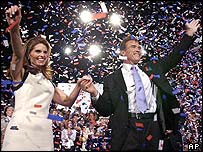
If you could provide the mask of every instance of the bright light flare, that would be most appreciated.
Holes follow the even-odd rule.
[[[66,47],[64,50],[64,53],[67,55],[69,55],[72,51],[70,47]]]
[[[86,10],[85,10],[81,12],[80,17],[83,22],[86,23],[90,22],[92,19],[92,13],[90,11]]]
[[[101,53],[101,50],[99,46],[97,45],[91,45],[88,50],[92,57],[93,55],[93,57],[96,56]]]
[[[121,16],[119,14],[113,13],[110,17],[110,23],[115,26],[120,26],[121,24]]]

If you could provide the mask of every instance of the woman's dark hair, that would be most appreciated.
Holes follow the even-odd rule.
[[[30,53],[36,45],[40,43],[44,44],[47,48],[49,56],[50,56],[51,52],[51,48],[49,42],[45,39],[41,37],[34,37],[30,39],[26,42],[24,48],[25,46],[25,52],[26,50],[25,54],[24,63],[25,68],[27,66],[31,66],[30,60],[29,59],[29,55]],[[43,65],[42,72],[47,79],[51,80],[52,78],[52,72],[51,68],[49,64],[50,59],[48,59],[44,66]]]
[[[11,107],[14,108],[12,105],[9,105],[5,107],[4,111],[3,115],[4,113],[4,116],[7,116],[6,111],[7,113],[7,109]]]
[[[45,39],[41,37],[32,37],[34,38],[30,38],[24,45],[25,54],[24,59],[23,67],[26,68],[30,68],[32,67],[29,57],[30,52],[31,52],[36,45],[41,43],[45,45],[47,48],[47,50],[50,58],[51,50],[51,48],[49,42]],[[42,72],[45,77],[50,80],[52,79],[52,70],[49,64],[50,59],[48,59],[44,66],[42,68]],[[11,77],[10,73],[11,69],[11,66],[7,72],[7,76],[10,77]]]

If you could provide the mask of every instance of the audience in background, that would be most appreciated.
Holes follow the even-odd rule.
[[[142,41],[144,45],[150,43],[152,47],[146,48],[149,52],[149,57],[158,56],[156,55],[164,56],[168,54],[168,47],[179,39],[181,32],[176,32],[175,27],[181,28],[184,21],[190,18],[201,18],[202,13],[202,3],[197,1],[185,2],[173,1],[175,2],[164,2],[160,1],[156,3],[147,2],[145,3],[139,3],[136,8],[132,5],[134,1],[126,1],[125,4],[120,0],[120,9],[121,12],[127,8],[130,10],[124,13],[128,14],[127,22],[130,23],[129,30],[135,30],[141,26],[143,27],[139,37]],[[174,94],[175,93],[184,111],[182,114],[183,121],[181,125],[180,132],[181,132],[184,146],[184,151],[188,151],[188,144],[195,143],[202,145],[202,64],[201,59],[202,53],[201,49],[202,41],[202,31],[197,34],[198,39],[196,40],[194,45],[196,49],[192,52],[194,54],[188,53],[179,66],[168,74],[171,83],[176,85]],[[58,12],[59,6],[62,10],[66,10],[70,16],[74,16],[76,17],[75,12],[83,3],[72,1],[71,9],[68,9],[67,5],[61,1],[55,2],[49,2],[49,5],[35,1],[36,7],[30,7],[30,5],[24,5],[25,13],[26,18],[30,19],[21,25],[23,30],[23,36],[26,40],[32,32],[34,35],[42,33],[48,36],[49,34],[54,44],[54,49],[56,44],[61,44],[60,40],[64,39],[64,36],[69,38],[69,35],[65,35],[60,29],[66,29],[68,23],[72,27],[78,27],[78,29],[71,28],[71,34],[73,38],[70,43],[77,41],[78,46],[84,42],[79,40],[83,39],[83,34],[77,40],[78,31],[81,35],[82,28],[81,23],[76,18],[71,21],[64,19],[58,20],[59,18],[54,17],[56,13],[60,14],[64,11]],[[61,57],[57,52],[53,52],[53,61],[58,61],[54,66],[58,77],[55,76],[55,82],[61,82],[69,78],[71,83],[77,75],[78,76],[77,72],[81,73],[81,69],[70,69],[69,66],[63,66],[63,63],[59,62]],[[119,39],[123,30],[116,32],[111,31],[102,24],[105,30],[103,31],[100,24],[90,24],[94,27],[87,27],[84,31],[89,35],[92,28],[98,28],[102,33],[107,34],[104,39],[112,46],[112,50],[116,50],[116,45],[118,41],[112,41],[116,39],[109,39],[109,36]],[[10,88],[10,82],[6,83],[3,73],[1,79],[1,97],[6,99],[1,102],[2,107],[7,106],[10,102],[9,100],[13,97],[13,93]],[[117,61],[115,62],[115,56],[113,56],[114,51],[112,51],[112,58],[106,58],[111,61],[108,67],[101,64],[94,66],[100,70],[95,74],[94,79],[99,80],[105,75],[105,72],[111,71],[116,67]],[[2,56],[2,71],[6,68],[10,58],[9,51],[10,47],[4,43],[5,46],[2,45],[3,48],[1,52]],[[86,145],[86,149],[90,150],[96,150],[98,145],[96,139],[95,141],[94,129],[91,129],[89,137]],[[44,15],[50,20],[51,28],[48,22],[42,22],[44,25],[40,27],[36,22],[36,18],[43,16]],[[110,137],[111,130],[105,130],[105,141],[102,147],[106,147],[106,151],[108,151],[109,147],[108,141]],[[2,37],[4,42],[8,39],[7,35],[2,32]],[[108,9],[118,8],[115,2],[112,2],[116,5],[109,5]],[[2,20],[1,30],[5,31],[5,21]],[[139,14],[141,16],[134,23],[134,18],[138,16]],[[2,8],[6,7],[7,3],[2,3]],[[72,118],[64,114],[63,116],[71,120]],[[171,23],[175,21],[176,24],[174,28]],[[159,48],[166,48],[162,53]],[[33,31],[32,28],[37,26],[37,30]],[[69,71],[69,75],[62,73],[68,71]],[[53,35],[50,35],[50,30],[53,31]],[[154,39],[157,43],[151,43]],[[45,10],[50,10],[46,14]],[[80,5],[75,5],[76,3],[80,3]],[[28,11],[33,13],[31,14],[27,13]],[[89,38],[84,40],[88,42]],[[25,2],[20,3],[29,3],[29,1]],[[150,39],[148,42],[145,38]],[[90,3],[98,3],[93,1]],[[108,49],[106,53],[110,53]],[[62,110],[56,109],[60,112]],[[64,15],[60,15],[62,18]],[[59,50],[57,46],[56,50]],[[89,124],[85,125],[88,127]],[[167,24],[170,26],[165,26]]]
[[[4,112],[5,113],[1,114],[1,147],[2,145],[5,133],[6,128],[10,120],[14,110],[14,107],[11,105],[9,105],[4,108]]]

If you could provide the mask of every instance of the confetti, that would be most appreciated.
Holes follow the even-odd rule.
[[[152,135],[149,135],[145,138],[149,141],[153,138]]]
[[[147,52],[146,57],[146,61],[151,60],[154,64],[160,59],[170,54],[174,45],[179,42],[185,31],[184,24],[194,18],[202,18],[202,3],[197,1],[191,2],[181,2],[177,1],[171,2],[166,2],[160,1],[156,3],[148,1],[146,3],[129,1],[124,2],[120,1],[115,2],[111,1],[107,2],[89,1],[82,2],[72,1],[62,2],[64,1],[34,2],[33,8],[28,1],[22,2],[23,17],[21,21],[21,32],[23,42],[34,36],[45,35],[52,47],[51,62],[51,66],[54,72],[53,83],[75,83],[79,77],[82,77],[85,72],[91,75],[94,82],[103,83],[103,78],[111,73],[121,67],[122,60],[120,57],[118,49],[122,39],[130,33],[137,37],[140,42],[145,48]],[[187,117],[180,129],[183,139],[183,144],[186,145],[192,142],[196,143],[197,141],[202,142],[201,133],[197,128],[201,128],[201,123],[196,120],[201,120],[202,104],[202,75],[201,77],[202,65],[201,59],[202,57],[202,26],[196,34],[196,38],[190,50],[179,50],[180,55],[187,51],[180,63],[173,69],[166,74],[170,82],[174,82],[173,89],[176,96]],[[12,53],[9,37],[6,20],[4,14],[2,14],[4,17],[2,21],[1,30],[2,43],[1,56],[2,61],[1,65],[3,73],[1,77],[2,93],[3,101],[2,105],[10,103],[9,99],[14,95],[11,87],[14,83],[10,81],[6,81],[6,71],[9,67]],[[95,13],[95,18],[91,23],[84,25],[78,18],[80,9],[91,5],[91,11]],[[118,29],[109,24],[108,15],[115,11],[123,16],[123,23]],[[96,43],[103,47],[102,52],[99,57],[93,58],[89,56],[88,47],[91,43]],[[71,45],[73,50],[72,54],[64,58],[63,48],[67,45]],[[149,79],[159,79],[158,73],[153,73]],[[9,2],[3,4],[2,9],[7,7],[13,4]],[[193,119],[190,119],[190,112],[195,112],[196,114]],[[151,72],[151,67],[145,67],[145,71]],[[167,100],[164,94],[162,97],[163,101]],[[80,61],[85,59],[85,63]]]
[[[14,21],[11,25],[10,25],[7,27],[5,33],[6,31],[6,33],[11,31],[19,22],[19,20]]]
[[[63,117],[56,115],[49,114],[47,118],[52,120],[59,121],[63,121]]]
[[[139,128],[144,128],[144,124],[142,123],[135,122],[135,126]]]
[[[36,104],[35,103],[34,108],[41,108],[42,106],[43,105]]]

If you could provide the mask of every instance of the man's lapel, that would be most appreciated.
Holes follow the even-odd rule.
[[[126,92],[127,90],[126,84],[125,84],[123,76],[121,69],[120,69],[115,72],[115,76],[116,78],[115,79],[118,86],[119,88],[119,85],[121,89],[122,87],[122,90]]]

